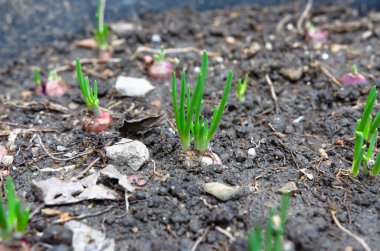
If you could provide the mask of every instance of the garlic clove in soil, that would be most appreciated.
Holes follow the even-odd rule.
[[[148,76],[156,80],[160,80],[169,79],[171,76],[174,69],[173,64],[167,61],[156,61],[148,67]]]
[[[83,122],[83,131],[87,133],[93,132],[97,133],[97,134],[108,130],[112,122],[112,117],[110,111],[107,110],[103,108],[100,108],[100,115],[96,117],[94,116],[89,116],[84,118],[82,124]]]
[[[47,96],[54,97],[60,97],[64,95],[69,89],[68,85],[61,79],[57,79],[59,80],[49,80],[45,85],[45,93]]]
[[[359,73],[356,65],[354,64],[352,67],[351,72],[343,75],[339,80],[343,85],[364,85],[368,84],[368,82],[364,75],[363,75]]]
[[[312,44],[324,44],[328,42],[328,32],[314,26],[310,23],[309,22],[306,26],[306,31],[305,33],[306,41]]]
[[[205,152],[205,153],[202,157],[202,163],[206,163],[211,161],[206,161],[207,158],[210,158],[212,162],[211,163],[211,164],[218,165],[222,166],[223,165],[222,161],[219,156],[210,149]]]
[[[47,82],[44,82],[37,85],[35,89],[35,94],[40,95],[45,95],[51,97],[60,97],[67,93],[69,89],[69,86],[59,77],[60,78],[52,79],[54,78],[49,78]]]
[[[99,49],[98,54],[98,58],[103,60],[107,60],[111,58],[113,53],[111,49],[107,48],[108,49]]]
[[[347,73],[349,74],[345,74],[338,80],[344,85],[364,85],[368,84],[368,82],[366,78],[362,75],[361,74],[357,74]]]

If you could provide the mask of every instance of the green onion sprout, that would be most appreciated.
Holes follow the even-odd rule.
[[[362,118],[357,121],[355,132],[354,155],[351,170],[353,176],[357,176],[361,165],[363,162],[363,173],[367,176],[378,176],[380,169],[380,154],[378,154],[376,159],[373,163],[373,159],[372,159],[376,144],[378,132],[378,127],[380,123],[380,111],[378,111],[376,116],[372,121],[372,116],[371,116],[378,93],[376,90],[376,86],[373,86],[368,96],[365,107],[363,113]]]
[[[181,141],[183,149],[186,150],[190,147],[191,133],[194,138],[194,147],[202,153],[209,149],[209,144],[215,133],[221,120],[222,116],[228,97],[232,82],[233,74],[231,70],[229,71],[225,87],[224,88],[222,99],[219,105],[214,107],[213,117],[209,126],[208,121],[201,114],[201,110],[203,95],[206,79],[208,63],[208,56],[206,50],[203,55],[201,70],[197,77],[195,89],[191,96],[190,87],[186,82],[186,74],[184,69],[182,73],[181,88],[179,107],[178,108],[176,85],[176,75],[174,70],[172,74],[172,94],[173,106],[177,128]]]
[[[41,80],[40,75],[38,68],[34,68],[33,70],[34,76],[34,82],[36,85],[40,85],[41,84]]]
[[[248,251],[263,251],[261,250],[270,251],[283,251],[283,238],[285,225],[287,217],[289,202],[289,193],[282,196],[280,207],[279,210],[272,208],[269,214],[265,232],[265,238],[264,242],[266,247],[263,247],[262,234],[262,228],[260,225],[253,230],[250,231],[248,235]]]
[[[108,25],[104,22],[104,14],[105,10],[106,0],[98,0],[97,3],[97,11],[96,15],[97,23],[95,34],[95,40],[99,48],[104,50],[108,47],[108,43],[109,29]]]
[[[5,240],[11,238],[13,233],[24,233],[27,229],[29,218],[30,208],[23,209],[22,201],[17,197],[12,179],[8,177],[6,180],[5,184],[7,200],[7,206],[4,205],[3,199],[1,194],[0,203],[0,235],[1,239]]]
[[[238,99],[240,102],[244,102],[245,100],[245,93],[247,88],[248,82],[248,74],[246,74],[243,81],[240,78],[237,83],[236,92]]]
[[[76,69],[78,81],[83,97],[87,107],[93,114],[96,117],[100,116],[100,112],[98,94],[98,90],[97,81],[95,80],[93,85],[93,89],[90,85],[89,80],[87,76],[83,77],[82,69],[81,65],[80,60],[78,57],[76,60]]]

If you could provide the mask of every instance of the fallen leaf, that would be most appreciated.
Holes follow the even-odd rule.
[[[122,135],[131,134],[135,134],[149,131],[153,128],[161,125],[167,121],[167,115],[168,114],[164,113],[162,115],[156,116],[147,117],[142,119],[132,120],[124,120],[123,126],[119,129]]]

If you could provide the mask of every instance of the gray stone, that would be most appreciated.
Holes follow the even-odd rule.
[[[131,168],[136,171],[145,163],[149,160],[150,157],[148,148],[140,141],[123,138],[123,139],[114,145],[105,148],[106,152],[106,156],[110,159],[112,164],[119,167],[123,166],[127,166]]]

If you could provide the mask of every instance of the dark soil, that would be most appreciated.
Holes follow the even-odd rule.
[[[142,28],[117,38],[126,42],[113,56],[121,59],[121,63],[91,64],[85,67],[97,74],[89,79],[97,79],[100,84],[100,99],[103,107],[110,107],[117,117],[109,132],[99,135],[82,133],[80,122],[85,111],[73,68],[60,73],[72,88],[68,94],[59,100],[33,96],[30,100],[21,100],[20,92],[34,89],[31,66],[40,66],[43,70],[64,65],[78,57],[85,58],[97,57],[95,51],[76,48],[71,41],[57,41],[51,46],[41,46],[30,51],[13,64],[0,69],[1,101],[0,106],[2,135],[14,128],[35,129],[50,152],[56,152],[57,146],[65,146],[68,152],[81,152],[91,148],[99,150],[84,158],[65,162],[57,162],[48,157],[40,147],[34,157],[31,150],[38,145],[31,142],[34,132],[21,134],[17,137],[14,166],[10,171],[19,194],[34,210],[41,205],[30,191],[31,181],[56,177],[67,180],[79,173],[96,158],[102,157],[95,167],[99,169],[108,163],[104,155],[104,147],[120,140],[118,129],[122,124],[122,117],[141,118],[166,112],[173,123],[169,81],[151,81],[157,88],[145,98],[120,98],[113,87],[118,75],[146,77],[141,53],[135,60],[131,59],[138,46],[158,47],[162,44],[151,42],[152,34],[160,34],[163,45],[167,48],[193,47],[219,53],[220,57],[210,57],[208,79],[205,90],[204,113],[211,117],[214,104],[219,102],[228,69],[234,69],[234,81],[248,73],[250,78],[245,103],[239,103],[233,90],[218,132],[211,143],[213,151],[219,155],[227,168],[215,165],[190,167],[185,163],[177,134],[173,134],[169,123],[143,134],[129,136],[146,144],[159,172],[168,177],[164,179],[153,176],[153,162],[149,162],[136,172],[130,169],[126,175],[137,174],[148,179],[148,183],[129,197],[130,209],[126,215],[124,202],[92,201],[53,208],[75,215],[98,213],[112,205],[112,210],[97,217],[90,217],[82,221],[116,240],[118,250],[189,250],[209,226],[209,232],[196,250],[246,250],[245,241],[246,232],[259,224],[265,224],[269,208],[278,205],[281,196],[276,191],[288,182],[295,182],[299,190],[292,195],[284,237],[295,244],[297,250],[344,250],[349,246],[356,250],[364,250],[360,244],[337,227],[330,214],[336,210],[339,222],[353,233],[362,237],[374,251],[379,247],[380,231],[379,178],[370,179],[361,175],[355,178],[348,175],[352,160],[353,134],[356,121],[360,116],[370,87],[339,86],[321,71],[321,66],[337,77],[349,70],[354,62],[374,85],[380,76],[380,29],[380,12],[359,18],[356,11],[340,5],[314,7],[309,18],[316,26],[325,27],[330,33],[329,44],[316,49],[297,34],[295,28],[302,5],[293,5],[265,8],[245,6],[227,10],[195,12],[190,9],[170,10],[157,14],[141,14],[134,24]],[[231,185],[255,186],[257,191],[238,200],[223,202],[202,192],[202,183],[216,181]],[[28,238],[31,246],[41,241],[40,233],[60,216],[48,217],[38,212],[31,220]],[[188,68],[188,81],[193,84],[196,76],[194,68],[200,65],[201,56],[194,53],[180,53],[167,56],[180,58],[181,66]],[[293,81],[279,72],[284,68],[302,68],[302,76]],[[41,168],[57,168],[79,163],[74,172],[41,172]],[[266,73],[272,81],[278,100],[276,109],[265,77]],[[69,108],[64,113],[49,109],[46,102],[58,103]],[[235,240],[230,239],[215,227],[227,228]],[[256,147],[257,156],[253,159],[248,156],[248,148]],[[98,78],[107,70],[112,74],[105,81]],[[256,53],[250,49],[253,43],[258,43],[261,47]],[[304,169],[314,177],[310,180],[299,169]],[[286,15],[290,15],[287,22],[281,27],[280,22]],[[329,159],[321,157],[320,149],[324,149]],[[8,137],[2,136],[1,141],[4,146]]]

